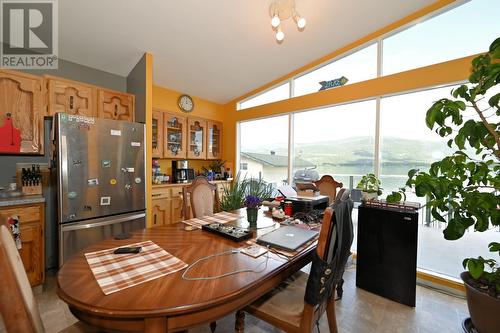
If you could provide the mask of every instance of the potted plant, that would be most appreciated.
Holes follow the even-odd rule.
[[[274,191],[272,185],[264,181],[262,177],[257,178],[244,179],[245,189],[245,205],[247,208],[247,218],[249,222],[253,224],[257,221],[258,210],[263,200],[268,199],[272,197]]]
[[[491,97],[486,98],[491,89],[500,83],[500,37],[490,45],[489,52],[473,59],[469,83],[451,91],[452,99],[444,98],[436,101],[426,113],[426,125],[440,136],[449,138],[447,146],[458,148],[455,152],[439,161],[432,163],[428,173],[414,169],[409,171],[406,185],[414,189],[417,196],[429,198],[426,206],[437,221],[446,222],[442,214],[450,216],[443,234],[446,240],[460,239],[468,228],[472,228],[476,231],[485,231],[492,227],[500,227],[500,123],[498,123],[500,95],[497,90]],[[462,264],[467,271],[461,275],[466,287],[467,300],[472,323],[479,333],[499,332],[500,324],[500,274],[496,259],[466,258]],[[500,244],[495,242],[488,245],[491,252],[500,254]]]
[[[251,195],[247,195],[245,198],[245,203],[247,214],[247,220],[252,224],[256,223],[257,221],[258,215],[258,211],[259,207],[262,202],[262,199],[258,197]]]
[[[240,180],[240,173],[238,173],[232,183],[233,184],[223,184],[223,193],[220,204],[222,211],[233,211],[244,207],[245,202],[246,184],[246,179]]]
[[[380,180],[372,172],[363,176],[358,184],[356,188],[362,191],[362,200],[365,201],[375,199],[382,194],[382,189]]]

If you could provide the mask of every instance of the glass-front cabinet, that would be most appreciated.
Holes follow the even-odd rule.
[[[207,159],[221,159],[222,151],[222,123],[214,121],[207,121]]]
[[[156,158],[163,158],[163,112],[154,110],[152,116],[152,156]]]
[[[202,119],[194,118],[188,118],[188,147],[187,158],[192,159],[206,159],[206,133],[207,121]]]
[[[186,128],[187,118],[174,114],[165,112],[164,115],[164,152],[163,157],[168,158],[186,158],[186,142],[185,144],[186,136]]]

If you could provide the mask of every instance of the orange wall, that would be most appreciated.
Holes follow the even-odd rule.
[[[221,111],[222,105],[193,96],[192,96],[195,105],[193,111],[190,113],[185,113],[180,110],[177,104],[177,100],[181,94],[183,93],[155,85],[153,87],[153,108],[156,108],[171,112],[176,112],[185,116],[187,115],[211,119],[219,121],[223,121],[223,115]]]

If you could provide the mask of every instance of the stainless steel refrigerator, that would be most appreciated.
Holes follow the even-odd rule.
[[[104,239],[145,227],[145,130],[143,124],[58,113],[55,117],[56,171],[58,194],[59,249],[59,266],[73,254],[90,245]]]

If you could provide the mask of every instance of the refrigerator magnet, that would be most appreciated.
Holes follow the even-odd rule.
[[[117,180],[114,178],[113,178],[109,181],[110,185],[116,185],[117,184]]]
[[[99,185],[99,182],[97,178],[93,178],[95,179],[88,179],[88,181],[87,182],[89,187],[93,187]]]
[[[111,197],[101,197],[100,200],[100,205],[102,206],[106,206],[110,205]]]
[[[111,160],[102,160],[101,163],[101,167],[104,168],[110,168],[111,166]]]
[[[140,147],[141,146],[141,142],[131,142],[131,146],[134,147]]]
[[[111,136],[121,136],[121,130],[113,130],[113,128],[110,132]]]

